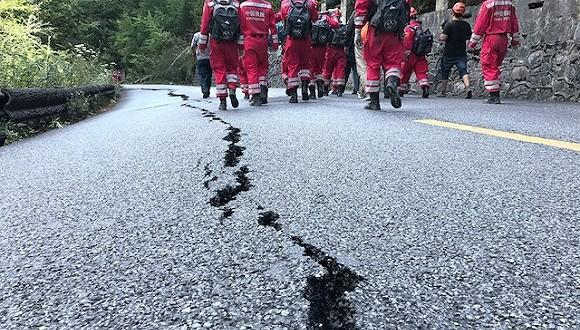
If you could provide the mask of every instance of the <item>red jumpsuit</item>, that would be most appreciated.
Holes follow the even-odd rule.
[[[368,38],[363,46],[364,58],[367,64],[367,70],[366,93],[377,93],[380,91],[381,75],[381,68],[385,69],[385,78],[394,77],[401,78],[401,65],[404,55],[402,43],[400,36],[396,33],[385,33],[377,31],[374,27],[369,25],[368,34]],[[355,28],[361,28],[366,24],[369,19],[369,13],[376,7],[375,0],[356,0],[355,7]]]
[[[511,0],[486,0],[482,4],[478,15],[476,19],[470,44],[472,45],[483,39],[480,61],[484,78],[484,83],[485,87],[488,92],[498,92],[501,88],[501,65],[507,53],[509,40],[508,35],[512,36],[512,45],[517,46],[520,42],[518,34],[519,32],[519,24],[515,8]]]
[[[271,34],[273,42],[273,48],[277,50],[278,44],[278,38],[275,23],[275,18],[271,3],[265,0],[247,0],[240,5],[240,26],[244,44],[244,51],[243,64],[246,70],[248,78],[248,89],[250,95],[259,94],[261,90],[260,85],[267,86],[268,62],[268,38]]]
[[[417,81],[421,87],[429,87],[428,74],[428,69],[429,71],[428,62],[425,56],[417,56],[411,52],[417,28],[421,26],[421,22],[414,20],[405,28],[405,34],[403,40],[403,48],[405,52],[410,52],[409,56],[402,62],[402,71],[401,84],[399,87],[399,91],[405,93],[409,92],[409,81],[413,72],[415,72]]]
[[[199,46],[207,45],[209,39],[211,49],[210,58],[210,63],[213,70],[216,86],[216,96],[219,98],[228,97],[228,88],[234,90],[237,88],[239,80],[238,75],[239,60],[238,53],[239,45],[235,42],[218,41],[208,37],[209,35],[211,22],[213,17],[213,10],[216,3],[212,0],[206,0],[204,4],[201,25],[201,33]],[[239,3],[235,0],[231,3],[239,9]]]
[[[310,67],[311,73],[314,79],[311,83],[312,85],[317,81],[324,81],[323,72],[325,64],[327,57],[327,51],[328,47],[325,45],[323,46],[312,46],[311,53]],[[340,25],[339,21],[334,17],[326,13],[320,15],[319,20],[325,19],[329,26],[333,29],[337,29]]]
[[[329,85],[331,80],[333,89],[335,89],[340,86],[345,86],[345,75],[346,61],[347,59],[344,47],[338,47],[329,45],[327,50],[323,76],[326,85]]]
[[[309,82],[311,80],[310,65],[311,41],[310,37],[301,40],[292,38],[291,36],[288,36],[285,43],[285,59],[288,71],[288,76],[287,85],[289,90],[300,86],[300,81],[305,81]],[[317,3],[313,0],[303,0],[301,1],[307,1],[311,22],[314,22],[318,17]],[[287,20],[292,8],[291,1],[289,0],[283,0],[281,6],[281,20]],[[301,0],[297,0],[295,1],[300,2]]]

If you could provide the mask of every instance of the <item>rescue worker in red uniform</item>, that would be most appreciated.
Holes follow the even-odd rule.
[[[400,83],[401,73],[401,65],[403,58],[402,34],[407,23],[409,12],[408,4],[403,0],[397,0],[386,6],[387,1],[382,1],[377,4],[375,0],[356,0],[355,7],[355,25],[356,29],[355,38],[355,43],[360,42],[361,38],[360,29],[369,21],[368,38],[363,47],[364,58],[367,63],[367,72],[366,91],[370,97],[369,104],[364,108],[372,110],[380,110],[379,92],[381,80],[381,69],[385,70],[386,86],[386,92],[390,98],[391,104],[394,108],[400,108],[402,104],[397,89]],[[387,12],[394,14],[388,20],[384,18],[389,16]]]
[[[408,93],[410,88],[409,81],[412,74],[414,71],[418,83],[422,89],[422,98],[429,98],[429,88],[428,71],[429,69],[426,55],[417,55],[412,51],[416,33],[421,28],[422,24],[417,18],[418,14],[416,8],[410,8],[410,16],[411,22],[405,29],[403,41],[404,56],[404,60],[402,64],[402,71],[401,84],[398,89],[401,96]]]
[[[479,41],[483,39],[480,58],[485,88],[489,94],[488,103],[493,104],[500,104],[501,79],[501,65],[507,53],[509,43],[515,49],[519,47],[520,43],[519,34],[519,23],[516,13],[516,9],[511,0],[485,0],[482,4],[478,15],[475,22],[472,36],[468,44],[469,48],[474,49]]]
[[[287,93],[290,97],[290,103],[298,103],[297,91],[298,87],[302,86],[302,100],[309,100],[308,90],[308,86],[311,79],[310,66],[311,42],[310,29],[312,24],[318,17],[317,3],[313,0],[283,0],[281,7],[281,19],[285,21],[288,34],[285,46],[285,61],[288,70],[287,89]]]
[[[313,79],[310,83],[309,88],[311,99],[316,99],[316,89],[318,92],[318,97],[324,97],[324,92],[323,87],[324,83],[323,72],[326,60],[326,56],[328,47],[328,44],[319,45],[313,43],[311,51],[310,68]],[[324,21],[331,30],[338,28],[340,24],[336,17],[336,14],[331,14],[339,10],[335,9],[320,14],[317,23]]]
[[[200,42],[198,46],[201,50],[206,49],[209,41],[211,48],[210,61],[214,74],[216,86],[216,95],[220,100],[219,110],[227,110],[226,98],[229,95],[232,107],[237,108],[239,105],[236,95],[236,91],[239,81],[238,74],[239,60],[238,53],[239,47],[238,43],[239,31],[239,4],[237,0],[205,0],[201,23],[201,31]],[[231,20],[232,15],[236,18]]]
[[[332,81],[332,88],[334,92],[338,97],[342,97],[345,89],[345,72],[347,60],[347,55],[345,50],[347,39],[346,25],[342,25],[336,29],[331,42],[328,46],[326,56],[326,60],[323,75],[325,86],[325,91],[328,91]]]
[[[265,0],[247,0],[240,4],[240,27],[244,45],[244,49],[243,64],[246,70],[248,79],[248,89],[250,96],[250,105],[255,106],[260,106],[267,103],[267,96],[268,90],[267,83],[268,65],[268,39],[271,35],[272,41],[272,49],[278,50],[278,37],[275,22],[275,18],[271,3]]]

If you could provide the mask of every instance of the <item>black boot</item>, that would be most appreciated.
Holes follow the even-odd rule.
[[[337,97],[342,97],[345,89],[345,86],[338,86],[337,89]]]
[[[322,81],[318,80],[316,83],[317,86],[318,98],[322,98],[324,95],[324,85]]]
[[[330,89],[329,85],[324,84],[323,89],[323,96],[328,96],[329,94],[329,89]]]
[[[386,99],[390,97],[389,91],[387,87],[387,81],[388,81],[386,77],[383,81],[384,83],[384,98]]]
[[[208,91],[204,92],[203,93],[203,99],[206,99],[210,97],[210,92]]]
[[[314,85],[309,85],[309,87],[310,99],[315,100],[316,98],[316,86]]]
[[[289,103],[298,103],[297,87],[292,88],[287,91],[289,93],[290,97]]]
[[[260,93],[261,100],[261,104],[267,104],[268,102],[268,87],[264,85],[262,85],[261,88],[261,95]]]
[[[399,77],[391,76],[387,78],[386,87],[386,92],[389,96],[391,101],[391,105],[395,108],[397,109],[401,107],[402,105],[401,99],[397,91],[398,86],[399,86],[400,81]]]
[[[304,101],[308,101],[309,99],[309,92],[308,88],[309,82],[307,81],[302,81],[301,89],[302,95],[302,100]]]
[[[220,101],[219,110],[225,111],[226,109],[227,111],[227,105],[226,98],[224,97],[220,97]]]
[[[423,92],[422,94],[422,98],[429,98],[429,87],[427,86],[423,86],[422,88]]]
[[[239,104],[239,102],[236,96],[236,92],[235,89],[229,89],[229,95],[232,107],[234,108],[238,108]]]
[[[262,99],[260,94],[255,94],[251,96],[250,101],[250,105],[253,106],[261,106],[262,104]]]
[[[369,103],[365,107],[365,109],[372,110],[380,110],[379,93],[377,92],[373,92],[375,93],[369,93],[369,97],[370,97]]]
[[[500,92],[498,91],[494,92],[490,92],[489,97],[487,101],[487,103],[492,104],[501,104],[500,97]]]
[[[467,99],[471,99],[473,98],[473,94],[471,90],[468,90],[465,98]]]
[[[249,100],[250,98],[249,93],[245,92],[244,94],[244,98],[245,100]]]

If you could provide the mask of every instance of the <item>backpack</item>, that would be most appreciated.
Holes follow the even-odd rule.
[[[233,0],[227,0],[226,4],[219,0],[214,0],[213,15],[211,26],[211,35],[214,40],[223,41],[236,41],[240,34],[240,22],[238,14],[238,8],[233,4]]]
[[[309,7],[308,9],[307,2],[309,0],[303,0],[303,2],[295,2],[294,0],[290,0],[291,2],[291,9],[288,17],[286,23],[286,27],[288,32],[288,36],[294,39],[306,39],[310,35],[311,25]]]
[[[334,35],[330,44],[333,46],[340,47],[345,47],[345,46],[347,42],[347,27],[346,25],[342,25],[334,31]]]
[[[370,22],[370,25],[374,27],[381,32],[401,34],[407,24],[407,8],[404,0],[375,0],[377,9]]]
[[[325,46],[331,41],[332,37],[332,32],[331,28],[326,19],[320,19],[313,24],[312,25],[312,31],[311,35],[312,39],[312,44],[315,46]]]
[[[412,53],[418,56],[424,56],[429,54],[432,50],[434,37],[433,36],[429,29],[424,29],[420,26],[414,29],[415,35],[412,47]]]

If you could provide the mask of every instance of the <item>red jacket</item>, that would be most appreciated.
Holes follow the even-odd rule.
[[[474,26],[471,42],[478,42],[484,35],[491,34],[511,34],[514,40],[519,40],[519,23],[516,13],[516,9],[511,0],[486,0],[482,4]]]
[[[210,32],[210,28],[213,17],[213,9],[216,4],[215,0],[205,0],[204,4],[202,16],[200,32],[201,32],[199,44],[202,45],[207,45],[208,41],[208,37]],[[232,5],[239,9],[239,2],[236,0],[232,0]],[[220,2],[219,0],[216,2]]]
[[[259,35],[264,36],[271,35],[274,44],[278,45],[278,39],[275,20],[275,15],[272,9],[272,4],[265,0],[250,0],[243,2],[240,6],[240,28],[242,36],[248,36]]]
[[[314,0],[295,0],[295,2],[298,2],[307,1],[307,5],[309,10],[311,22],[315,22],[318,18],[317,2]],[[287,19],[292,8],[291,1],[289,0],[283,0],[281,6],[280,12],[281,16],[281,18],[284,22]]]
[[[417,27],[421,27],[422,23],[419,21],[414,20],[410,22],[410,23],[406,28],[405,26],[403,41],[403,47],[405,51],[409,51],[412,50],[413,44],[415,37]]]
[[[320,20],[325,20],[329,25],[332,29],[338,29],[336,28],[340,27],[340,23],[336,16],[332,15],[327,12],[325,13],[321,13],[319,19]]]

